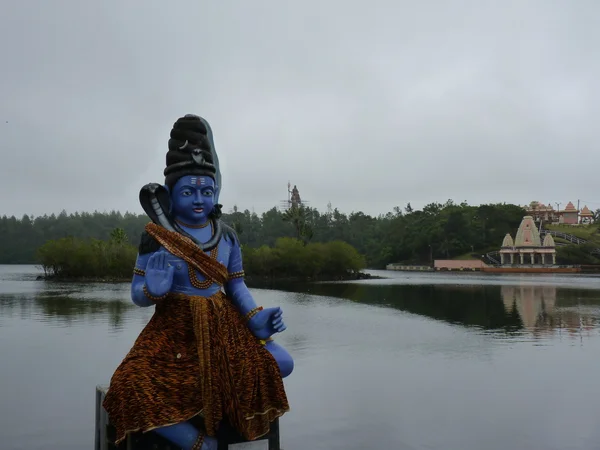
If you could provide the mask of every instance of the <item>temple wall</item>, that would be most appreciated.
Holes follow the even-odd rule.
[[[563,216],[563,223],[566,224],[578,224],[578,213],[574,212],[575,213],[564,213]]]

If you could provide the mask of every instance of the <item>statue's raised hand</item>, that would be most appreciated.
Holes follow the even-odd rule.
[[[167,264],[168,252],[162,250],[156,252],[149,258],[145,272],[145,282],[148,292],[153,296],[160,297],[168,293],[171,289],[173,281],[174,271],[174,267]]]
[[[257,338],[262,339],[267,339],[277,332],[283,332],[286,328],[282,316],[283,313],[280,307],[274,307],[268,308],[262,310],[257,313],[249,320],[248,325],[250,329]]]

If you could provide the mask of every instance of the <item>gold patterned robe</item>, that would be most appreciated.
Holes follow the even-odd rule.
[[[154,315],[142,331],[129,352],[114,373],[103,405],[117,431],[117,444],[123,440],[128,432],[145,431],[186,421],[200,414],[203,418],[207,435],[214,436],[221,421],[226,418],[246,440],[253,440],[268,433],[272,421],[290,409],[279,368],[273,356],[250,331],[245,320],[222,290],[209,297],[191,296],[172,292],[156,303]],[[207,255],[188,238],[149,223],[145,230],[172,254],[183,259],[193,268],[222,286],[228,279],[227,268]]]

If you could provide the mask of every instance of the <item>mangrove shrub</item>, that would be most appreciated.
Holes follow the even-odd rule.
[[[38,249],[37,255],[46,275],[56,279],[108,278],[123,279],[131,277],[137,254],[137,248],[128,242],[123,230],[116,229],[111,235],[111,239],[107,241],[92,238],[84,239],[69,237],[48,241]]]
[[[341,278],[355,274],[365,268],[365,259],[355,248],[343,241],[335,241],[324,243],[311,243],[307,244],[301,240],[293,238],[278,238],[275,243],[274,247],[262,246],[257,248],[243,247],[244,266],[246,274],[250,276],[276,278],[307,278],[318,279]]]

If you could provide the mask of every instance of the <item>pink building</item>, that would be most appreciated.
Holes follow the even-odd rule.
[[[554,223],[559,223],[559,212],[552,207],[550,203],[547,205],[537,201],[533,201],[528,205],[523,207],[528,215],[534,218],[535,222],[539,222],[541,220],[545,222]]]
[[[471,271],[480,270],[488,265],[479,260],[434,260],[434,270],[439,271],[464,271],[462,270]]]
[[[593,223],[594,219],[594,215],[589,209],[586,204],[579,214],[580,222],[580,223],[584,224]]]
[[[560,223],[575,225],[579,223],[579,211],[575,207],[572,202],[569,201],[565,209],[559,212],[560,215],[559,222]]]

